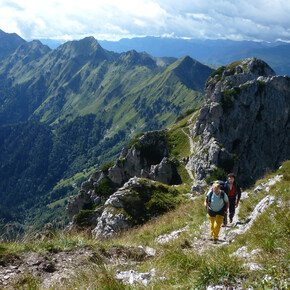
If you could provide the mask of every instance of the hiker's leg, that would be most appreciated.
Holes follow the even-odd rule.
[[[232,220],[234,216],[235,212],[235,205],[236,199],[235,197],[233,198],[229,198],[229,216],[230,220]]]
[[[214,234],[213,238],[216,239],[218,239],[218,237],[221,225],[223,221],[224,217],[223,215],[216,215],[214,226]]]
[[[215,221],[215,217],[213,217],[209,215],[208,216],[210,220],[210,234],[213,238],[214,232],[214,227]]]

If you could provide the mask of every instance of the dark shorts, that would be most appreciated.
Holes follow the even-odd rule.
[[[212,210],[208,208],[208,214],[212,217],[216,217],[214,216],[219,215],[224,216],[225,214],[226,209],[226,205],[225,205],[222,210],[218,211],[219,212],[212,211]]]

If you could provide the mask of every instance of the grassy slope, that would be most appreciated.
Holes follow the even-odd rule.
[[[277,197],[276,201],[257,219],[250,231],[237,237],[233,243],[217,248],[209,248],[203,253],[190,247],[194,240],[201,238],[200,226],[206,219],[203,204],[203,195],[193,201],[182,197],[182,202],[173,210],[115,239],[105,242],[96,241],[83,233],[69,235],[62,232],[54,233],[52,237],[48,237],[41,240],[34,240],[30,237],[26,237],[21,241],[0,244],[0,261],[4,260],[11,254],[19,254],[29,251],[34,251],[45,254],[51,250],[52,244],[55,250],[73,251],[77,248],[88,247],[101,256],[100,251],[101,247],[106,249],[116,246],[149,246],[156,250],[156,256],[137,264],[131,261],[121,264],[117,261],[108,264],[101,258],[94,262],[87,268],[75,274],[72,278],[61,285],[61,289],[131,289],[115,279],[116,270],[128,270],[133,269],[139,272],[148,272],[155,267],[157,271],[157,277],[164,276],[165,280],[156,280],[149,284],[148,289],[203,289],[207,285],[222,285],[227,286],[241,284],[244,290],[251,286],[255,289],[286,289],[289,275],[289,215],[290,161],[286,161],[278,171],[268,173],[263,180],[258,181],[257,185],[278,174],[283,174],[283,180],[271,187],[270,194]],[[237,257],[229,256],[243,246],[247,246],[249,252],[257,248],[262,250],[253,262],[258,263],[263,269],[256,271],[251,271],[243,265],[244,261]],[[173,137],[179,135],[180,141],[184,145],[176,144],[174,154],[178,159],[185,156],[178,150],[189,152],[188,141],[179,134],[181,129],[185,128],[189,117],[178,123],[169,130],[169,136]],[[255,195],[252,188],[247,190],[250,194],[250,198],[241,203],[240,220],[244,220],[250,214],[254,207],[268,192],[262,191]],[[189,230],[181,234],[179,238],[166,244],[158,244],[155,240],[157,236],[185,227],[187,225]],[[22,280],[20,285],[38,288],[39,282],[35,277],[30,275]],[[190,181],[176,188],[181,194],[187,192]],[[135,286],[132,289],[147,289],[147,287]],[[272,279],[264,279],[268,276]]]

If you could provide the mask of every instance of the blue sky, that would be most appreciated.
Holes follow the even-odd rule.
[[[83,38],[90,35],[100,40],[118,40],[122,38],[127,38],[147,36],[157,36],[183,38],[214,39],[250,40],[273,42],[279,40],[290,42],[290,0],[284,0],[171,0],[59,0],[0,0],[0,29],[9,33],[16,33],[26,39],[39,39],[46,38],[70,40]]]

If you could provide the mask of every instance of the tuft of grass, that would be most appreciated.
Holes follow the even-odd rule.
[[[39,285],[41,281],[39,277],[36,277],[32,274],[28,272],[27,273],[22,275],[18,280],[13,283],[13,288],[16,289],[25,289],[34,290],[41,289]]]
[[[243,269],[240,263],[235,259],[230,258],[226,255],[221,255],[220,250],[216,256],[216,253],[211,253],[214,255],[208,255],[207,259],[204,258],[203,263],[199,269],[197,276],[196,284],[197,288],[202,288],[211,285],[221,285],[226,286],[233,285],[237,280],[239,276],[243,273]]]
[[[73,289],[102,289],[109,290],[114,289],[118,290],[127,289],[131,289],[131,286],[126,286],[119,280],[115,279],[115,271],[107,266],[102,262],[96,260],[95,263],[91,263],[88,267],[76,269],[72,276],[71,274],[70,279],[65,279],[61,282],[56,285],[54,285],[55,289],[62,289],[66,290]]]

